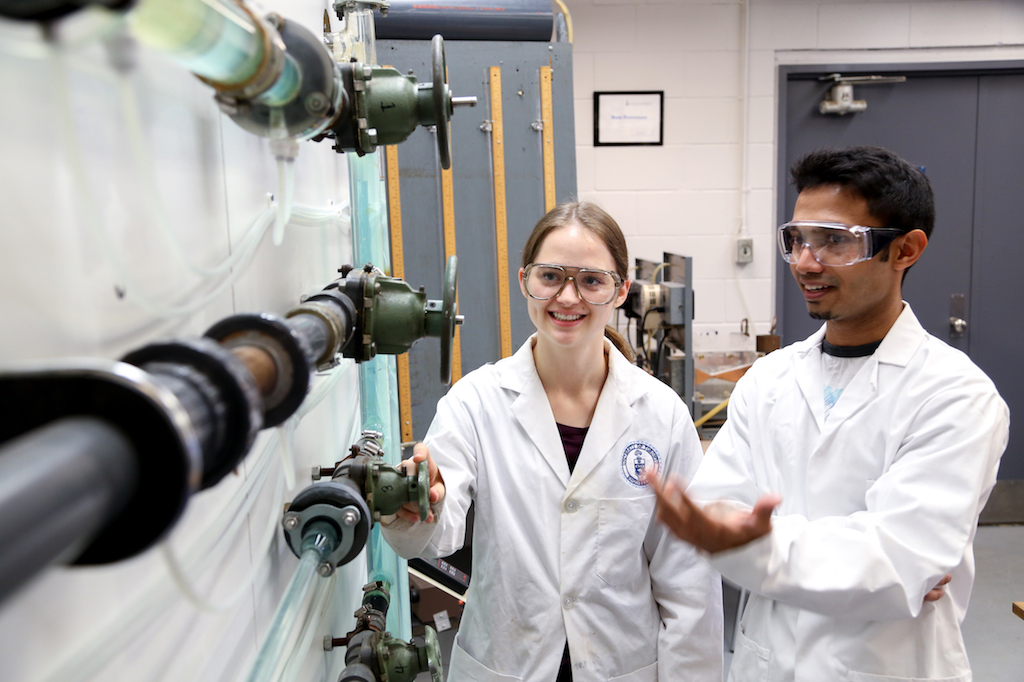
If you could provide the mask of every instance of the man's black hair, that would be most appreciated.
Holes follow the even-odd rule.
[[[889,150],[872,146],[854,146],[840,149],[826,148],[813,151],[800,158],[791,168],[791,178],[798,191],[828,185],[837,185],[853,189],[866,200],[870,214],[881,222],[879,226],[898,228],[908,231],[921,228],[929,238],[934,227],[935,217],[934,196],[928,179],[923,172]]]

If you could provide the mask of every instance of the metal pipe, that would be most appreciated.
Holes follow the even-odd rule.
[[[378,39],[412,39],[427,40],[439,32],[447,40],[528,41],[548,41],[552,39],[554,16],[550,0],[461,0],[457,3],[426,3],[421,0],[391,0],[387,14],[377,21],[376,31]]]
[[[139,477],[135,452],[128,438],[118,428],[96,417],[67,417],[52,422],[5,443],[0,449],[0,556],[0,601],[48,564],[72,561],[126,505],[135,492]]]
[[[326,351],[332,336],[331,330],[326,321],[313,315],[301,314],[289,318],[289,324],[308,341],[310,351],[306,358],[311,365],[315,365],[317,361]]]
[[[232,353],[241,360],[255,380],[260,391],[263,396],[269,395],[277,382],[278,375],[277,366],[272,356],[263,349],[253,346],[239,346],[232,349]]]

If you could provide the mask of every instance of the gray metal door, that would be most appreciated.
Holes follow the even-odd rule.
[[[803,154],[818,147],[869,144],[887,147],[925,170],[936,194],[937,222],[927,252],[906,278],[903,293],[928,332],[968,353],[994,380],[1013,413],[1024,414],[1024,372],[1011,360],[1013,347],[1024,334],[1015,299],[1024,289],[1024,269],[1013,260],[1024,251],[1024,232],[1017,205],[1024,192],[1024,137],[1017,113],[1024,104],[1024,78],[1019,65],[895,65],[786,67],[780,69],[780,134],[778,223],[791,217],[797,194],[787,178],[788,167]],[[808,336],[821,324],[807,316],[805,303],[786,265],[779,258],[777,269],[776,309],[784,345]],[[833,83],[818,78],[836,72],[846,75],[905,75],[907,82],[855,87],[855,98],[868,101],[867,111],[841,116],[819,114],[818,105]],[[1011,441],[1000,468],[999,479],[1024,479],[1024,436],[1019,428],[1011,430]],[[967,326],[961,335],[951,328],[950,317],[959,295]]]
[[[1024,128],[1017,113],[1024,111],[1024,75],[982,76],[979,89],[979,124],[972,261],[971,309],[968,323],[971,330],[969,355],[995,381],[1018,424],[1011,424],[1010,441],[999,472],[999,479],[1024,479],[1024,370],[1019,359],[1024,338],[1024,318],[1021,298],[1024,293],[1024,174]]]

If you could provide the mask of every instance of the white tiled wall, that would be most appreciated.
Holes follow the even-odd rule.
[[[942,2],[909,2],[826,0],[749,0],[749,53],[743,51],[747,3],[735,0],[566,0],[573,17],[578,181],[580,197],[598,202],[613,214],[626,232],[632,258],[660,259],[663,250],[695,257],[695,344],[698,350],[753,348],[753,338],[739,335],[741,321],[748,317],[755,333],[768,333],[774,312],[775,260],[776,69],[779,64],[796,63],[949,61],[1019,59],[1024,55],[1024,4],[1016,0],[953,0]],[[665,143],[663,147],[593,147],[593,91],[661,90],[665,92]],[[733,263],[734,238],[742,231],[754,239],[754,262],[744,266]],[[743,113],[747,116],[746,158],[747,184],[743,187]],[[749,76],[744,99],[744,65]]]

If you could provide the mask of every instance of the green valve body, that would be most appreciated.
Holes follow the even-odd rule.
[[[368,264],[360,270],[351,270],[338,288],[351,300],[358,313],[354,331],[349,341],[342,350],[343,354],[360,362],[369,360],[379,353],[397,355],[407,352],[417,340],[426,336],[437,337],[441,340],[441,357],[440,368],[441,380],[446,383],[450,380],[453,341],[456,325],[462,321],[457,312],[457,257],[450,256],[445,268],[442,300],[428,300],[423,290],[416,291],[405,281],[387,276]]]
[[[388,586],[380,582],[365,584],[362,606],[354,614],[357,620],[355,629],[347,635],[348,647],[345,655],[346,667],[339,678],[339,682],[412,682],[420,673],[429,672],[432,682],[443,682],[443,668],[439,643],[435,630],[427,625],[425,629],[425,645],[420,647],[393,637],[382,629],[389,604]]]
[[[363,493],[373,520],[378,522],[382,515],[394,515],[405,503],[414,502],[418,505],[420,520],[426,520],[429,512],[429,470],[426,462],[420,463],[415,474],[407,475],[404,470],[384,463],[382,436],[375,432],[365,432],[359,442],[352,446],[352,456],[338,463],[332,477],[336,479],[344,477],[352,481]]]
[[[403,75],[396,69],[389,67],[373,66],[370,87],[365,88],[359,100],[367,119],[377,131],[376,145],[390,145],[402,142],[420,125],[432,125],[436,124],[433,102],[432,84],[418,83],[414,75]]]

